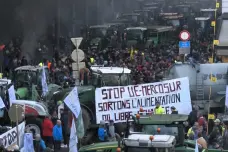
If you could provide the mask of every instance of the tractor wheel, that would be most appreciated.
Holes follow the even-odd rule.
[[[90,115],[86,109],[82,107],[81,110],[82,108],[82,116],[84,125],[84,129],[85,133],[87,130],[87,128],[88,130],[91,123],[91,120]]]
[[[81,110],[82,108],[82,115],[84,126],[85,135],[84,136],[81,140],[81,144],[83,145],[87,145],[91,143],[89,142],[92,141],[92,136],[93,138],[94,134],[92,131],[89,131],[89,127],[91,123],[91,120],[90,115],[86,109],[82,107]]]
[[[29,132],[28,131],[33,133],[33,137],[35,137],[36,134],[40,134],[42,137],[42,124],[43,120],[41,118],[37,118],[31,117],[33,118],[27,118],[26,121],[25,131]]]
[[[95,139],[93,138],[97,136],[96,135],[95,136],[96,132],[91,130],[91,131],[86,132],[85,136],[81,139],[81,142],[82,146],[88,145],[94,143]]]
[[[120,135],[125,132],[126,128],[126,123],[117,123],[115,124],[116,132],[117,133]]]

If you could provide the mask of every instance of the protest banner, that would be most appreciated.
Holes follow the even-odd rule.
[[[17,143],[17,130],[15,126],[14,128],[13,128],[6,132],[1,135],[0,134],[0,139],[5,149],[6,148],[7,148],[12,145],[16,143]],[[23,123],[19,124],[18,129],[19,133],[20,131],[19,140],[19,145],[17,146],[21,147],[23,142],[24,132],[25,126],[25,122],[21,122]]]
[[[170,107],[173,106],[178,110],[179,114],[189,114],[192,110],[190,94],[189,85],[189,80],[186,76],[185,78],[174,79],[161,82],[152,83],[136,85],[124,86],[104,87],[96,89],[96,116],[97,124],[99,124],[101,120],[109,121],[111,118],[115,123],[122,122],[126,122],[126,119],[131,115],[138,113],[141,106],[145,112],[149,113],[153,113],[155,107],[155,103],[158,101],[165,110],[167,114],[171,113]]]

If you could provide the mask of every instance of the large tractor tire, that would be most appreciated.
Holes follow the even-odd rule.
[[[84,126],[85,136],[81,139],[81,143],[82,145],[86,145],[90,144],[90,141],[92,141],[92,138],[94,135],[93,131],[89,131],[89,127],[91,123],[91,120],[89,112],[84,108],[82,106],[81,110],[82,108],[82,115]]]
[[[84,126],[85,133],[87,130],[88,130],[91,123],[91,120],[89,112],[84,108],[82,106],[81,110],[82,108],[82,115]]]
[[[33,133],[33,137],[35,137],[36,134],[40,134],[42,137],[42,124],[43,120],[41,118],[37,118],[31,117],[32,118],[27,118],[26,121],[25,131],[29,131]]]
[[[116,133],[118,133],[120,135],[122,135],[122,133],[125,133],[127,125],[126,123],[116,123],[115,126],[116,131],[115,129]]]

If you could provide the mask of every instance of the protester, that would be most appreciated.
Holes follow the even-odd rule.
[[[34,145],[35,152],[45,152],[46,148],[45,142],[42,140],[40,134],[36,134],[35,138]]]
[[[192,111],[190,113],[188,117],[188,121],[190,126],[192,127],[193,126],[196,121],[197,123],[198,117],[197,119],[198,113],[198,106],[194,105],[193,106]]]
[[[53,124],[50,118],[52,117],[48,116],[43,120],[42,126],[43,132],[42,131],[43,135],[43,138],[47,146],[48,147],[52,148],[53,144],[53,135],[52,137]]]
[[[206,140],[202,137],[202,133],[198,133],[198,137],[197,142],[200,146],[201,145],[202,148],[207,149],[207,144]]]
[[[173,106],[171,108],[172,113],[171,111],[171,114],[178,114],[178,113],[177,109]]]
[[[224,122],[225,126],[225,130],[223,136],[223,148],[224,150],[228,150],[228,122],[226,121]]]
[[[209,136],[208,140],[209,148],[217,149],[221,149],[223,146],[223,139],[222,134],[223,130],[222,132],[222,127],[220,125],[221,121],[218,119],[217,118],[214,122],[214,126],[212,131]]]
[[[156,107],[154,110],[154,114],[165,114],[165,109],[161,107],[160,102],[157,102],[155,103]]]
[[[203,128],[200,126],[199,126],[198,122],[195,122],[193,126],[190,128],[189,129],[187,133],[187,137],[192,140],[196,140],[198,138],[198,134],[201,133],[202,135]]]
[[[100,124],[98,131],[98,136],[100,141],[102,142],[107,141],[107,137],[108,137],[106,128],[105,127],[105,122],[103,121],[101,121]]]
[[[57,120],[57,124],[54,126],[53,131],[54,146],[55,151],[56,150],[60,150],[61,148],[61,143],[63,139],[62,131],[62,127],[61,122],[60,120]]]

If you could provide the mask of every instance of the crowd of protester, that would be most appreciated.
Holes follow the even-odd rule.
[[[197,141],[201,148],[207,149],[207,148],[211,149],[215,149],[226,150],[228,149],[227,144],[228,146],[228,125],[227,121],[221,121],[222,118],[218,119],[220,118],[215,119],[213,123],[212,121],[213,127],[214,128],[210,131],[208,130],[209,128],[207,127],[211,125],[212,124],[208,125],[209,122],[206,119],[201,113],[200,115],[199,108],[196,106],[194,106],[192,111],[189,116],[189,120],[186,128],[187,138],[191,140],[197,140]]]

